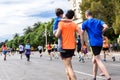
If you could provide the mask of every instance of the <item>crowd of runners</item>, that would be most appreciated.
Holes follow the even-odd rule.
[[[72,20],[74,16],[74,11],[72,10],[68,10],[66,14],[64,19],[63,16],[64,13],[62,9],[58,8],[55,12],[57,17],[54,19],[53,30],[53,34],[58,38],[58,42],[48,42],[48,44],[44,47],[40,44],[37,49],[39,52],[39,56],[42,57],[44,49],[45,49],[48,54],[50,60],[52,61],[53,58],[58,59],[59,59],[60,56],[65,66],[67,77],[68,80],[77,80],[76,76],[72,67],[72,65],[71,61],[73,56],[78,56],[78,61],[81,62],[85,63],[86,59],[90,59],[91,57],[87,54],[90,52],[91,52],[93,65],[93,80],[96,80],[98,66],[101,71],[101,72],[107,79],[108,80],[112,80],[105,66],[104,65],[100,56],[100,53],[103,53],[103,61],[107,61],[106,57],[107,55],[111,55],[111,59],[114,61],[116,61],[116,59],[114,55],[112,54],[108,54],[111,53],[113,51],[117,53],[119,44],[117,42],[113,44],[108,42],[108,38],[101,33],[104,33],[109,27],[101,20],[99,20],[92,17],[93,16],[91,11],[89,10],[88,9],[85,13],[85,17],[88,18],[82,24],[81,31],[78,26],[78,25],[73,22]],[[18,47],[15,51],[19,52],[20,55],[20,59],[22,59],[23,53],[24,53],[28,62],[30,61],[31,49],[32,45],[28,44],[30,43],[28,41],[25,45],[21,44],[20,43]],[[13,49],[10,48],[5,45],[5,42],[2,47],[2,52],[4,56],[4,61],[6,61],[7,54],[10,55],[10,52],[13,56],[13,52],[12,54]],[[89,43],[86,42],[84,38],[84,35],[85,31],[88,33]],[[76,55],[75,53],[76,51]]]

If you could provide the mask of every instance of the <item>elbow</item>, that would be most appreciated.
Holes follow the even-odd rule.
[[[106,29],[109,29],[109,26],[107,26]]]
[[[55,36],[56,37],[58,38],[58,35],[56,33]]]

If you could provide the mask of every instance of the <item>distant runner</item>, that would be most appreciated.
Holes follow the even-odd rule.
[[[6,58],[7,54],[6,56],[7,52],[7,47],[4,42],[2,48],[2,52],[4,55],[4,61],[6,61]]]
[[[30,61],[31,50],[31,46],[28,42],[25,46],[25,54],[28,62],[29,61]]]
[[[21,43],[21,45],[19,45],[19,51],[20,57],[22,60],[22,56],[24,52],[24,47]]]
[[[39,44],[38,48],[40,55],[40,57],[42,57],[42,53],[41,55],[43,47],[40,45]]]

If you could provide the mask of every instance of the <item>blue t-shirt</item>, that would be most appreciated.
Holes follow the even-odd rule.
[[[57,29],[58,28],[58,24],[61,19],[62,18],[58,17],[54,19],[53,30],[53,31]]]
[[[25,47],[25,49],[31,49],[31,46],[28,44],[26,44]]]
[[[96,18],[91,18],[83,22],[82,26],[82,30],[86,30],[88,35],[89,39],[90,46],[102,46],[103,44],[102,34],[103,24],[105,24],[103,21],[95,19]]]

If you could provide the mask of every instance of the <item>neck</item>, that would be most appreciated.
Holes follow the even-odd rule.
[[[86,19],[90,19],[94,17],[90,16]]]
[[[72,19],[64,18],[66,19],[61,19],[61,21],[70,22],[72,21]]]

